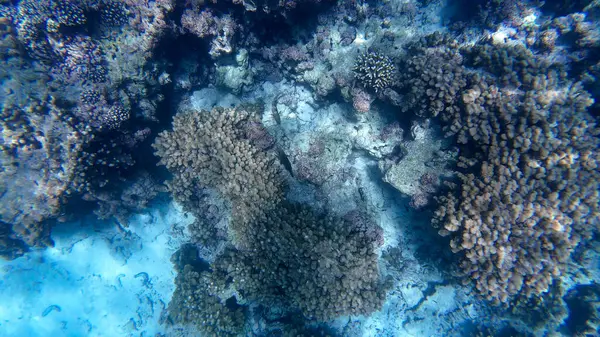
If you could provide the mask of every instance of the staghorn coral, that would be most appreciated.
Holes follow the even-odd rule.
[[[391,59],[383,54],[376,52],[369,52],[359,55],[354,65],[353,70],[355,77],[362,86],[377,93],[391,86],[395,74],[396,68]]]

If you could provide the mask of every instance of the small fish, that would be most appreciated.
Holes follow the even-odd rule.
[[[290,161],[284,151],[278,148],[277,151],[278,157],[281,163],[290,174],[292,177],[294,176],[291,162]]]
[[[273,101],[271,107],[271,113],[273,118],[278,125],[282,124],[281,123],[281,120],[280,115],[278,111],[277,106],[279,100],[282,96],[283,95],[278,95]]]
[[[61,312],[63,310],[57,305],[51,305],[45,309],[42,314],[42,317],[46,317],[48,315],[53,311]]]

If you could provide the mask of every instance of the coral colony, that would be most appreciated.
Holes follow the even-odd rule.
[[[185,0],[24,0],[0,2],[0,108],[0,297],[0,336],[600,336],[600,104],[600,2],[595,0],[566,1],[424,0],[349,1],[339,0]]]

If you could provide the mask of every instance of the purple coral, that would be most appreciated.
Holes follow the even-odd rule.
[[[233,39],[238,26],[231,16],[227,15],[217,16],[214,12],[209,9],[205,9],[200,12],[190,9],[185,10],[181,20],[182,25],[185,30],[201,38],[211,38],[211,49],[209,53],[212,57],[217,57],[223,54],[230,54],[233,50]]]
[[[253,121],[246,123],[244,129],[245,133],[245,137],[251,141],[253,145],[257,146],[260,150],[266,150],[272,147],[275,143],[275,139],[272,137],[261,123]]]
[[[78,80],[96,83],[105,82],[107,71],[104,65],[104,59],[103,54],[98,44],[89,37],[77,37],[69,41],[65,42],[66,47],[58,50],[64,61],[58,67],[57,72],[63,75],[68,81],[73,82]]]
[[[371,104],[374,99],[371,95],[364,90],[358,88],[352,89],[353,106],[355,110],[362,113],[368,113],[371,109]]]

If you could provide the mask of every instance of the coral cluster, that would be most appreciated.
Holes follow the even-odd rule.
[[[533,54],[525,48],[490,44],[484,41],[472,48],[459,50],[451,43],[440,44],[438,40],[424,48],[420,48],[409,60],[405,79],[411,86],[409,98],[420,91],[433,98],[416,107],[418,113],[439,117],[446,122],[447,135],[456,135],[458,142],[464,144],[465,155],[458,162],[463,171],[456,191],[441,198],[434,222],[441,227],[440,234],[452,236],[451,247],[454,252],[463,252],[465,257],[461,265],[466,276],[474,282],[477,289],[485,298],[496,303],[504,303],[519,295],[530,297],[547,291],[552,282],[564,271],[571,252],[597,232],[599,223],[598,194],[600,177],[597,168],[600,157],[598,135],[600,131],[586,109],[594,102],[580,84],[568,82],[561,67]],[[441,58],[436,62],[430,62],[436,55]]]
[[[72,182],[76,178],[79,157],[82,150],[82,138],[80,133],[66,122],[61,112],[50,98],[45,101],[38,101],[32,98],[31,103],[22,110],[19,105],[7,105],[3,106],[0,124],[0,167],[0,222],[5,237],[10,240],[2,242],[1,256],[7,258],[16,258],[30,247],[52,245],[49,235],[49,225],[45,220],[58,216]]]
[[[242,308],[229,306],[227,299],[219,298],[219,284],[213,282],[211,272],[204,270],[202,262],[198,257],[198,253],[193,245],[189,244],[184,246],[172,257],[179,275],[175,279],[176,290],[169,305],[169,319],[171,323],[187,323],[194,324],[205,336],[239,336],[243,334],[245,318]]]
[[[104,1],[61,1],[53,0],[31,1],[27,0],[19,3],[15,16],[15,20],[19,38],[31,56],[47,62],[60,61],[60,53],[64,45],[58,41],[68,36],[68,28],[77,31],[83,31],[86,24],[100,24],[110,26],[116,26],[126,23],[128,10],[125,5],[112,0]],[[100,21],[96,22],[96,12]]]
[[[93,212],[101,219],[106,219],[115,218],[121,225],[126,227],[128,224],[127,218],[133,213],[142,211],[147,208],[149,203],[153,200],[161,193],[166,192],[166,188],[157,182],[153,178],[149,173],[142,171],[133,178],[129,179],[124,185],[109,191],[102,191],[94,193],[92,199],[99,205]]]
[[[404,215],[431,216],[440,234],[448,237],[451,250],[459,256],[462,275],[488,301],[563,318],[567,314],[542,301],[562,297],[554,288],[572,260],[570,255],[597,237],[600,223],[600,129],[597,124],[600,69],[598,20],[599,1],[473,1],[407,0],[399,1],[239,0],[80,0],[0,0],[0,189],[0,257],[15,259],[34,247],[49,246],[52,222],[65,220],[82,204],[101,219],[114,218],[124,228],[130,213],[140,211],[165,190],[196,219],[188,228],[191,240],[174,257],[176,290],[168,309],[170,323],[194,325],[201,333],[214,336],[261,335],[291,317],[324,322],[345,315],[369,315],[383,306],[389,284],[379,273],[377,250],[384,245],[383,229],[370,218],[377,213],[386,229],[386,270],[400,282],[408,279],[398,264],[413,252],[395,245],[407,239]],[[598,309],[596,286],[571,292],[568,305],[576,309],[579,297],[590,303],[580,310]],[[593,330],[598,315],[588,314],[586,320],[567,322],[566,328],[577,334]],[[440,6],[447,6],[443,19],[462,41],[440,34],[422,35],[439,28]],[[166,188],[157,183],[149,166],[157,161],[172,174]],[[382,180],[409,197],[412,209],[398,210],[396,195],[378,185]],[[187,108],[172,117],[173,104],[197,87],[205,88],[192,97]],[[249,323],[258,311],[274,312],[262,327]],[[172,128],[145,142],[171,116]],[[267,102],[271,106],[239,105],[240,100]],[[411,126],[410,138],[404,139],[404,126]],[[496,29],[480,39],[481,30]]]
[[[256,148],[246,137],[246,127],[251,127],[257,120],[257,115],[250,109],[239,108],[237,109],[216,109],[211,112],[205,111],[187,111],[177,114],[173,121],[173,130],[161,133],[157,138],[154,144],[157,156],[161,158],[160,164],[165,165],[174,175],[174,179],[168,183],[169,189],[177,200],[187,200],[201,187],[211,187],[231,203],[234,219],[232,224],[241,226],[234,231],[240,240],[248,237],[243,225],[274,208],[283,199],[282,180],[279,167],[273,164],[274,158]]]
[[[174,175],[174,179],[169,183],[170,189],[176,199],[190,202],[189,198],[196,198],[198,190],[206,187],[214,189],[231,204],[231,217],[228,227],[231,247],[217,256],[212,266],[214,278],[231,281],[229,288],[238,295],[238,300],[254,301],[268,305],[279,303],[301,311],[309,317],[325,320],[348,314],[368,314],[380,307],[385,297],[385,286],[379,275],[374,249],[382,242],[382,234],[373,229],[377,226],[367,221],[351,221],[318,214],[306,207],[290,204],[283,200],[281,173],[277,163],[245,137],[256,132],[247,132],[249,127],[254,127],[256,115],[244,108],[228,109],[215,108],[212,112],[185,111],[174,117],[173,131],[161,133],[155,144],[157,154]]]
[[[43,0],[0,4],[0,21],[2,25],[0,80],[4,89],[0,99],[2,107],[1,139],[2,149],[1,158],[3,169],[0,178],[2,205],[1,218],[5,242],[16,250],[2,246],[3,256],[14,258],[30,247],[51,245],[50,232],[52,220],[69,216],[63,213],[69,202],[88,201],[95,204],[99,213],[126,216],[124,210],[136,207],[105,207],[114,200],[107,200],[108,194],[118,200],[128,191],[119,184],[127,185],[127,175],[135,163],[133,151],[149,133],[148,127],[128,121],[153,120],[157,104],[163,96],[156,93],[161,69],[146,70],[156,38],[166,30],[165,13],[171,9],[169,0],[144,3],[137,1],[67,1]]]
[[[347,315],[367,315],[380,308],[386,296],[385,286],[380,278],[377,266],[377,256],[374,251],[376,238],[371,235],[369,229],[354,226],[348,221],[330,216],[322,216],[305,207],[283,204],[263,218],[250,224],[253,228],[247,249],[229,251],[217,258],[214,268],[223,273],[225,278],[231,278],[234,287],[242,298],[267,304],[283,302],[301,310],[306,317],[325,321]]]
[[[417,45],[424,44],[432,47],[418,50],[411,50],[410,56],[403,62],[400,77],[401,87],[405,90],[402,108],[405,112],[410,110],[419,116],[429,117],[439,115],[442,111],[457,110],[457,103],[459,95],[464,89],[467,83],[464,77],[462,64],[463,58],[458,52],[456,46],[439,34],[433,34],[422,39]]]
[[[201,38],[211,38],[211,45],[209,53],[213,58],[223,55],[229,54],[233,52],[233,40],[237,29],[237,25],[230,15],[218,15],[209,9],[205,9],[199,12],[188,8],[183,14],[181,21],[183,28],[195,35]]]

